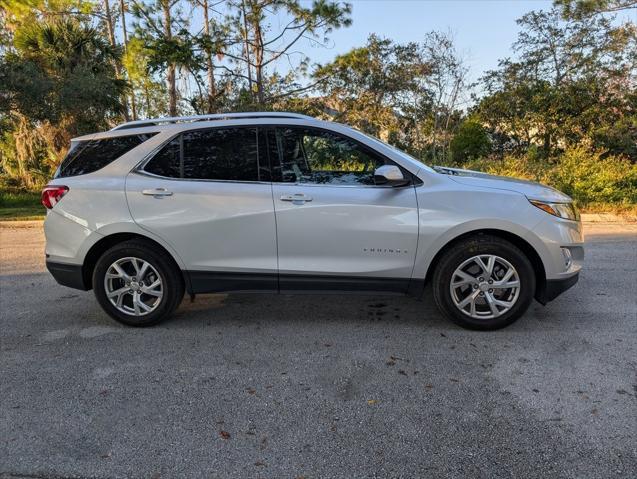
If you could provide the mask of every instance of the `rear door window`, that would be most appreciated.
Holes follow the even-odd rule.
[[[104,167],[153,136],[152,134],[145,134],[143,135],[131,135],[119,137],[83,141],[74,143],[61,164],[55,176],[57,178],[76,176],[94,172]]]
[[[258,165],[257,128],[221,128],[220,129],[200,130],[191,131],[183,134],[183,146],[184,150],[183,165],[183,177],[187,179],[198,179],[236,181],[259,181]]]
[[[143,169],[146,172],[164,177],[203,180],[230,181],[270,181],[270,170],[268,157],[263,145],[259,149],[259,143],[265,144],[265,135],[263,131],[257,136],[257,127],[236,127],[195,130],[186,132],[176,137],[163,147],[147,164]]]

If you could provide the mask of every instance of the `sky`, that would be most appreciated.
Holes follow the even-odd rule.
[[[330,48],[304,46],[303,50],[314,62],[323,63],[330,61],[338,54],[364,44],[368,36],[373,33],[400,42],[421,41],[426,33],[432,30],[448,31],[452,33],[457,48],[470,67],[469,80],[476,80],[484,71],[497,67],[498,59],[512,55],[510,48],[517,37],[518,27],[515,20],[531,10],[551,9],[552,0],[349,0],[352,6],[352,26],[336,30],[329,36],[332,44]]]

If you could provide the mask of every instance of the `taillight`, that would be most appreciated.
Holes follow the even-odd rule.
[[[47,186],[42,190],[41,199],[42,204],[48,209],[52,209],[59,200],[67,193],[69,189],[67,186],[55,185],[50,185],[52,186]]]

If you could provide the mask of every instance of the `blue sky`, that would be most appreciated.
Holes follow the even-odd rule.
[[[332,48],[313,48],[308,45],[304,45],[303,51],[315,62],[326,63],[339,54],[365,43],[366,38],[372,33],[401,42],[420,41],[426,32],[433,30],[449,31],[453,34],[458,50],[466,60],[470,69],[470,80],[476,79],[486,70],[495,68],[499,59],[511,55],[510,45],[516,40],[518,29],[515,20],[530,10],[549,9],[552,4],[551,0],[349,0],[353,10],[352,15],[353,23],[350,27],[334,31],[330,36]]]

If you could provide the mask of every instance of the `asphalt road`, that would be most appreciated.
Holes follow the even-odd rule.
[[[524,317],[506,330],[488,333],[464,331],[442,319],[428,294],[424,301],[398,297],[332,296],[209,295],[183,305],[173,320],[151,329],[129,329],[103,315],[93,295],[58,286],[44,270],[41,228],[0,228],[1,263],[0,400],[0,477],[100,477],[153,478],[190,477],[352,478],[365,477],[550,477],[591,478],[636,477],[637,465],[637,225],[587,225],[587,265],[578,285],[545,308],[535,303]]]

